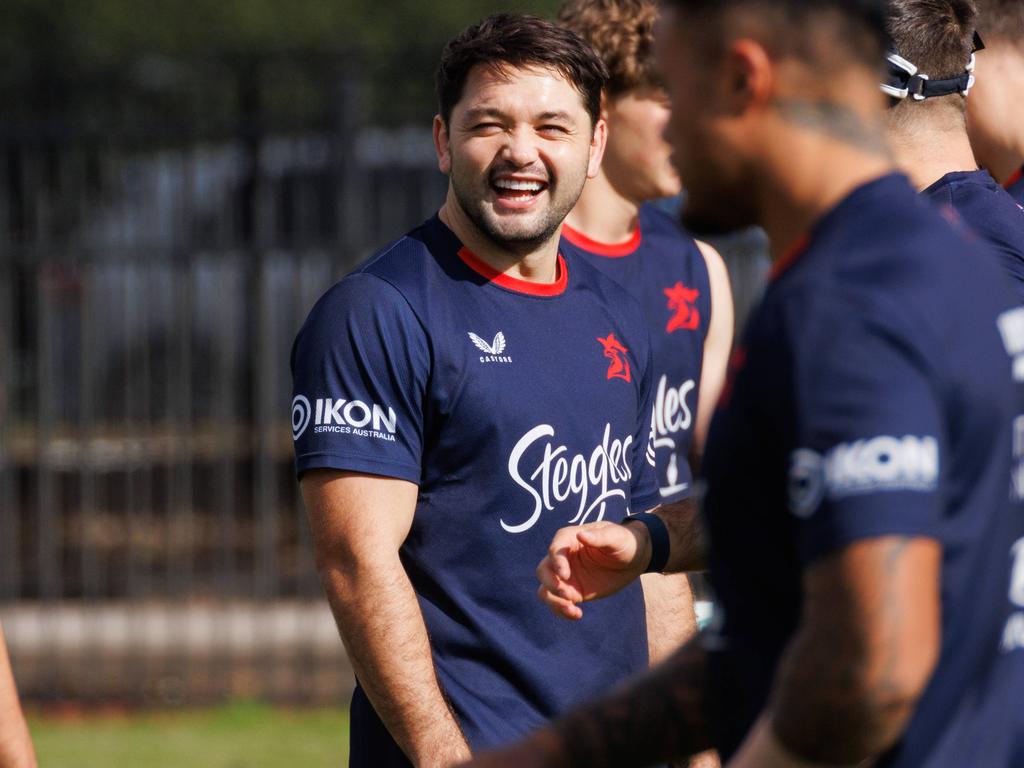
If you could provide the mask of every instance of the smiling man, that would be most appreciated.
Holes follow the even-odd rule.
[[[580,259],[557,252],[562,221],[599,165],[606,140],[599,99],[607,71],[589,47],[571,32],[531,17],[497,14],[468,29],[445,48],[437,78],[439,112],[433,125],[439,165],[451,182],[439,215],[385,248],[329,291],[314,308],[295,342],[293,420],[297,467],[316,545],[318,568],[359,682],[351,707],[351,763],[358,766],[448,765],[481,748],[510,742],[564,709],[648,665],[643,595],[638,585],[596,608],[581,627],[556,621],[534,597],[535,565],[556,529],[654,507],[658,497],[650,444],[651,358],[643,314],[626,292]]]

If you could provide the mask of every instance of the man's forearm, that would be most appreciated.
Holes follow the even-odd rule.
[[[712,746],[706,704],[706,657],[698,641],[694,638],[663,663],[597,702],[573,711],[556,722],[553,727],[560,742],[561,761],[551,765],[591,768],[645,766],[702,752]]]
[[[321,576],[347,651],[361,685],[392,736],[415,765],[446,766],[468,758],[470,750],[437,680],[427,633],[417,599],[397,555],[389,563],[333,564],[321,567]]]
[[[2,628],[0,628],[0,768],[34,768],[36,762],[35,755],[28,728],[20,706],[17,690],[8,658]]]
[[[815,565],[816,578],[805,580],[805,616],[780,662],[766,721],[785,750],[809,763],[852,765],[883,752],[900,737],[929,678],[938,652],[939,612],[937,595],[939,546],[931,540],[889,537],[859,542]],[[865,574],[870,587],[850,586],[850,572]],[[832,564],[847,562],[845,572]]]
[[[661,662],[695,634],[697,629],[692,593],[687,575],[679,572],[678,574],[645,574],[640,578],[644,595],[650,665],[653,666]]]
[[[650,511],[663,521],[669,533],[669,548],[668,559],[662,573],[696,572],[705,570],[706,566],[705,538],[698,504],[692,497],[683,500],[660,506]],[[637,522],[630,524],[628,518],[624,523],[630,526],[638,537],[638,558],[643,557],[643,562],[639,567],[645,566],[651,553],[651,539],[646,527]]]

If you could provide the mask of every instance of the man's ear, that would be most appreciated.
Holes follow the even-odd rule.
[[[726,76],[724,82],[728,92],[724,94],[732,113],[742,112],[752,107],[761,107],[769,103],[773,97],[776,84],[776,65],[763,45],[758,41],[747,38],[738,38],[730,44],[725,56],[726,68]]]
[[[435,115],[433,123],[433,136],[435,148],[437,156],[439,169],[443,174],[448,175],[451,170],[451,161],[450,146],[448,128],[444,121],[440,115]]]
[[[590,153],[587,174],[587,178],[595,178],[599,172],[601,163],[606,146],[607,140],[607,124],[603,116],[595,124],[590,145]]]

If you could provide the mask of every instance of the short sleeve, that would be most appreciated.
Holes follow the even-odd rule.
[[[653,418],[653,391],[652,356],[648,354],[644,371],[639,383],[638,397],[640,406],[637,416],[637,424],[633,437],[631,492],[630,511],[634,513],[644,512],[660,504],[660,497],[657,480],[654,443],[655,429]]]
[[[295,340],[292,352],[293,397],[291,418],[298,476],[310,469],[326,468],[362,472],[420,482],[423,435],[423,404],[431,359],[426,334],[416,315],[398,290],[376,276],[361,273],[349,276],[336,285],[315,305]]]
[[[796,372],[796,425],[797,447],[790,456],[788,486],[790,510],[797,522],[799,552],[806,563],[861,539],[890,535],[937,536],[941,519],[941,490],[945,456],[945,436],[935,377],[912,341],[884,326],[852,318],[843,321],[838,331],[827,335],[828,341]]]

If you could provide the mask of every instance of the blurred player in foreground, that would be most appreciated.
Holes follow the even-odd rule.
[[[1024,665],[1024,485],[1012,485],[1024,456],[1024,309],[1017,307],[994,254],[964,240],[893,171],[885,143],[878,66],[885,42],[883,0],[673,0],[667,4],[656,50],[674,108],[668,132],[688,198],[687,219],[705,230],[761,223],[771,237],[775,262],[772,282],[744,334],[709,435],[704,463],[709,569],[721,609],[710,629],[660,666],[602,700],[577,710],[503,753],[482,757],[480,766],[639,766],[716,745],[729,766],[879,765],[913,768],[961,765],[1011,767]],[[613,593],[655,559],[678,571],[700,560],[700,540],[678,515],[660,509],[652,522],[607,523],[560,531],[538,571],[545,601],[561,616],[587,619],[579,603]]]
[[[7,653],[2,627],[0,627],[0,768],[35,768],[36,759],[28,727],[21,709],[15,683]]]
[[[1024,103],[1024,3],[1019,0],[979,0],[978,29],[985,43],[985,50],[978,53],[975,71],[977,81],[968,101],[968,130],[974,153],[980,163],[1005,187],[1018,203],[1024,205],[1024,121],[1021,110]]]
[[[445,48],[438,74],[439,112],[433,129],[440,169],[450,177],[449,193],[438,215],[389,246],[328,291],[312,311],[295,342],[293,419],[297,466],[315,540],[319,571],[359,681],[351,709],[351,762],[356,766],[449,765],[478,749],[511,742],[557,714],[648,666],[643,591],[637,583],[594,611],[582,627],[558,622],[536,598],[535,564],[559,527],[579,522],[623,518],[631,509],[646,510],[659,503],[650,436],[652,359],[644,313],[624,289],[573,254],[558,254],[561,224],[600,162],[606,135],[599,102],[607,71],[589,46],[566,29],[534,18],[497,14],[466,30]]]
[[[996,250],[1007,273],[1011,276],[1020,302],[1024,305],[1024,211],[985,169],[978,169],[967,133],[965,117],[966,105],[975,99],[975,59],[977,7],[974,0],[889,0],[887,26],[894,48],[888,52],[888,78],[882,86],[893,102],[887,114],[887,130],[897,163],[924,197],[937,205],[951,207],[969,228]]]
[[[689,455],[701,455],[708,425],[723,382],[732,341],[733,309],[728,274],[719,253],[705,243],[698,243],[650,201],[680,194],[680,182],[670,160],[671,148],[662,135],[670,114],[666,95],[653,66],[653,39],[657,0],[565,0],[557,19],[592,45],[610,71],[602,102],[602,114],[608,126],[608,139],[599,174],[587,181],[580,199],[563,226],[563,250],[578,253],[637,297],[647,316],[654,356],[654,444],[661,502],[668,503],[689,496],[694,489]],[[685,574],[647,574],[643,580],[652,663],[659,661],[695,632],[692,594]]]

